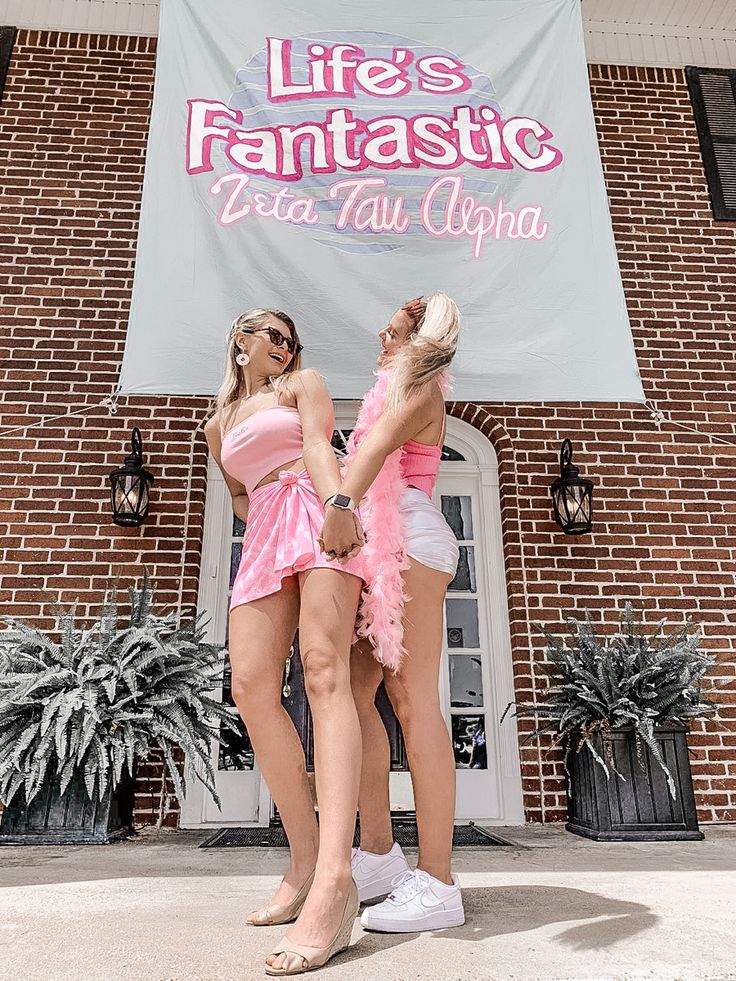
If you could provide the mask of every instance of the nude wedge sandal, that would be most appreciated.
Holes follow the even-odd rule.
[[[355,919],[359,909],[358,891],[355,882],[351,880],[351,885],[341,923],[336,935],[331,944],[323,948],[297,944],[289,941],[286,937],[270,952],[272,956],[285,955],[285,963],[278,968],[265,964],[265,973],[271,976],[290,976],[305,973],[323,966],[333,957],[348,948]]]
[[[250,914],[246,919],[246,924],[250,926],[266,926],[281,925],[293,922],[297,918],[303,907],[314,879],[313,871],[292,901],[287,904],[272,903]]]

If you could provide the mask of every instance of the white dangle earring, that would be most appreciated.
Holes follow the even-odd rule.
[[[249,356],[246,352],[242,351],[236,356],[236,361],[238,365],[243,366],[247,366],[250,362]]]

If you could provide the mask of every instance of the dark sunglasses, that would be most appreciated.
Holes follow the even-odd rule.
[[[279,347],[285,346],[289,353],[293,355],[300,353],[303,349],[302,345],[296,342],[291,338],[284,335],[279,331],[273,327],[255,328],[252,333],[263,332],[267,332],[270,340],[273,345]]]

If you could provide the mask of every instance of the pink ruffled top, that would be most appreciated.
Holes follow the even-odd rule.
[[[297,408],[278,405],[259,410],[227,432],[222,440],[221,449],[222,464],[227,473],[242,483],[249,497],[262,479],[279,467],[296,460],[303,455],[303,436],[300,416]]]
[[[423,444],[414,440],[409,440],[402,446],[401,467],[401,475],[403,480],[407,485],[415,487],[431,496],[436,482],[439,469],[442,451],[441,445],[435,445]]]

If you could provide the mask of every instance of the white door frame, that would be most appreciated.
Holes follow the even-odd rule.
[[[484,567],[478,573],[484,584],[478,596],[489,639],[490,656],[485,663],[484,680],[490,683],[491,698],[484,701],[487,731],[492,723],[495,727],[494,737],[487,743],[489,752],[495,751],[495,768],[499,781],[496,813],[479,814],[473,818],[489,825],[519,825],[525,823],[518,732],[515,719],[509,715],[501,726],[500,720],[507,707],[515,698],[509,614],[504,561],[497,458],[492,445],[486,436],[472,425],[448,415],[445,442],[465,457],[465,462],[454,462],[443,465],[455,477],[480,477],[480,507],[477,517],[480,524],[480,533],[475,535],[485,559]],[[458,770],[458,806],[462,797],[462,785],[470,776],[469,771]],[[449,673],[446,669],[443,673],[446,685]],[[449,691],[446,687],[445,699],[449,702]]]
[[[206,613],[210,619],[206,629],[205,640],[214,643],[224,643],[229,610],[226,598],[230,564],[231,529],[233,520],[230,495],[222,473],[213,458],[209,456],[203,535],[203,545],[197,606],[198,614]],[[242,802],[247,817],[237,817],[236,786],[222,787],[223,807],[222,813],[200,781],[193,778],[189,780],[186,798],[181,804],[180,827],[188,829],[220,827],[269,826],[272,799],[256,762],[253,770],[232,772],[225,775],[220,770],[220,780],[235,785],[239,782],[243,788]],[[212,765],[218,774],[218,746],[213,741]],[[215,697],[221,698],[222,688],[214,691]]]

